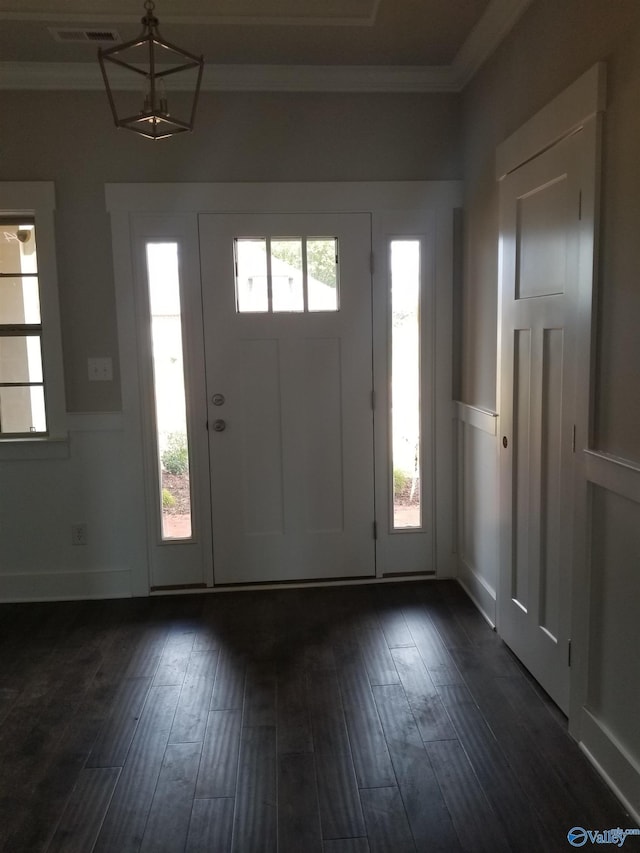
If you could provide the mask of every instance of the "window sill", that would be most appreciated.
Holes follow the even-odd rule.
[[[9,439],[0,439],[0,461],[44,460],[67,459],[71,456],[68,436],[56,438],[46,437],[41,438]]]

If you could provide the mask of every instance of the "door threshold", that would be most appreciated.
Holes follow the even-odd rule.
[[[173,594],[206,593],[217,593],[265,590],[333,587],[367,585],[380,585],[401,582],[417,582],[427,580],[439,580],[435,572],[421,573],[389,574],[379,577],[362,577],[338,579],[321,579],[261,582],[230,584],[220,584],[213,586],[202,584],[163,586],[155,586],[150,589],[150,595],[159,596]]]
[[[430,571],[428,572],[396,572],[398,573],[390,572],[384,573],[382,576],[383,579],[404,579],[413,577],[417,577],[422,579],[432,577],[432,579],[436,575],[435,571]]]
[[[436,579],[435,573],[410,573],[405,575],[399,574],[377,577],[358,577],[335,579],[321,579],[263,582],[232,584],[219,584],[207,590],[211,592],[227,592],[276,589],[290,589],[314,587],[329,587],[383,584],[405,580],[409,582],[432,579]]]
[[[150,594],[157,593],[189,591],[194,591],[207,589],[206,583],[196,583],[194,584],[187,584],[165,585],[154,586],[150,587]]]

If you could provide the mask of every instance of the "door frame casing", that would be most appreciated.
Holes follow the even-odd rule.
[[[265,183],[158,183],[106,184],[106,206],[111,219],[120,358],[121,364],[139,365],[139,356],[135,321],[134,282],[134,251],[131,240],[132,220],[148,215],[189,216],[195,221],[198,213],[306,213],[372,213],[375,235],[377,222],[386,213],[414,212],[433,223],[433,277],[436,323],[434,394],[434,446],[439,447],[435,464],[434,568],[438,577],[454,577],[452,441],[453,407],[451,389],[451,302],[453,286],[453,229],[454,211],[462,206],[463,184],[457,181],[423,182]],[[141,378],[137,369],[122,371],[123,423],[133,456],[142,460],[144,451],[144,433],[141,406]],[[138,566],[132,585],[134,595],[149,595],[150,557],[143,515],[149,513],[143,502],[139,503],[141,524],[137,525],[138,553],[147,553],[146,565]],[[374,333],[374,364],[386,358],[387,337],[379,341]],[[137,484],[136,493],[140,498],[145,477],[142,462],[131,475]],[[386,308],[376,307],[374,294],[374,313],[383,314]],[[385,247],[374,243],[374,257]]]
[[[439,216],[437,210],[386,210],[373,216],[374,277],[373,326],[376,408],[383,412],[391,410],[390,389],[391,363],[390,280],[389,249],[392,240],[418,239],[421,247],[420,311],[421,315],[421,343],[427,343],[421,350],[421,447],[423,471],[431,471],[431,476],[424,479],[423,530],[393,531],[387,529],[392,513],[388,462],[391,458],[391,426],[388,419],[378,413],[375,422],[376,484],[376,514],[378,522],[377,577],[394,577],[393,567],[400,560],[417,571],[434,572],[440,577],[453,576],[454,547],[453,479],[452,464],[453,453],[452,364],[453,269],[453,219]]]
[[[588,548],[588,485],[584,468],[584,452],[592,447],[593,428],[595,311],[597,299],[596,285],[601,147],[603,115],[606,108],[606,64],[597,63],[501,144],[496,151],[496,177],[498,181],[580,129],[582,138],[579,167],[585,176],[582,186],[578,265],[578,317],[576,327],[575,456],[573,526],[573,562],[570,568],[571,646],[569,730],[576,739],[580,739],[582,711],[587,699],[589,647],[590,572]],[[501,414],[502,294],[503,270],[499,259],[498,281],[497,410]],[[501,595],[502,566],[498,575],[497,596]],[[500,460],[500,441],[495,449]],[[499,437],[504,432],[499,425]]]
[[[130,226],[133,256],[135,317],[138,353],[137,365],[141,422],[144,437],[143,458],[145,473],[146,516],[150,585],[151,589],[170,589],[173,585],[172,564],[179,560],[185,574],[184,587],[212,586],[213,580],[211,544],[211,522],[209,481],[203,473],[209,463],[206,435],[201,427],[207,417],[206,397],[193,397],[192,391],[204,384],[204,356],[202,335],[186,334],[201,324],[200,299],[200,272],[196,217],[189,214],[137,214],[131,218]],[[145,249],[148,243],[177,243],[178,255],[182,341],[189,455],[192,536],[187,539],[163,540],[161,532],[161,486],[159,478],[153,368],[147,267]]]

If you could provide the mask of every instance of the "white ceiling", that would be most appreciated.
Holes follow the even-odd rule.
[[[368,91],[448,91],[460,89],[514,24],[531,0],[214,0],[157,0],[155,10],[163,37],[196,54],[203,54],[207,65],[203,87],[211,89],[262,89]],[[100,83],[95,72],[96,43],[56,42],[51,27],[114,29],[124,41],[139,35],[144,0],[0,0],[0,88],[93,88]]]

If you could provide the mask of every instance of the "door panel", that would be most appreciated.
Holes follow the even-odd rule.
[[[539,622],[541,627],[557,642],[560,632],[560,601],[561,545],[563,532],[560,525],[562,514],[561,496],[562,484],[562,461],[561,442],[555,438],[562,435],[562,411],[563,407],[562,384],[564,365],[564,329],[545,329],[543,335],[542,389],[541,470],[541,514],[540,607]]]
[[[284,534],[283,496],[282,411],[279,377],[280,349],[278,340],[249,340],[237,342],[230,359],[237,363],[240,383],[239,394],[238,423],[232,422],[230,428],[240,430],[242,477],[237,480],[241,490],[236,496],[233,484],[228,482],[226,488],[231,496],[236,497],[241,507],[245,530],[249,535],[270,534]],[[231,471],[231,480],[236,479]]]
[[[507,176],[501,183],[501,430],[503,437],[500,472],[501,490],[501,583],[498,604],[499,632],[561,708],[567,711],[569,695],[568,645],[570,620],[574,459],[572,442],[575,419],[576,329],[578,314],[580,182],[578,148],[581,140],[578,132]]]
[[[371,576],[375,575],[373,482],[372,343],[371,333],[370,222],[369,215],[229,215],[209,214],[200,216],[201,252],[210,449],[215,583],[239,583]],[[330,264],[323,283],[311,257],[317,239],[336,237],[339,250],[338,279],[332,282]],[[225,398],[220,406],[211,402],[218,393]],[[224,429],[216,432],[215,421],[223,421]]]
[[[567,269],[567,224],[571,191],[567,175],[560,175],[554,180],[534,189],[517,201],[517,264],[516,299],[523,299],[563,293]]]
[[[531,450],[531,329],[517,329],[515,333],[514,362],[514,387],[513,391],[514,407],[514,463],[513,478],[514,500],[514,561],[510,594],[526,613],[529,607],[529,574],[528,570],[530,521],[531,515],[531,494],[529,476],[529,464]]]
[[[297,505],[301,514],[299,521],[301,528],[309,532],[342,531],[344,509],[342,443],[342,394],[341,347],[340,338],[292,341],[290,360],[292,376],[288,421],[291,427],[288,441],[293,457],[294,469],[301,473],[295,484],[298,495]]]

